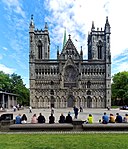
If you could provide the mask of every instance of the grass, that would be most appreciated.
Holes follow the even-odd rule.
[[[114,133],[116,134],[108,133],[87,133],[83,134],[0,134],[0,149],[126,149],[128,146],[128,134],[120,134]]]
[[[111,106],[112,109],[115,109],[121,107],[119,106]]]

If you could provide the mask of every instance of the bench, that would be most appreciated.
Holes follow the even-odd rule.
[[[128,131],[128,123],[112,123],[104,124],[97,123],[93,124],[82,124],[82,127],[84,131]]]
[[[14,124],[9,126],[9,130],[14,131],[65,131],[69,130],[67,131],[73,130],[73,126],[72,124],[64,123],[63,124],[57,123],[51,124],[47,123],[39,124],[40,123],[36,124],[28,123],[26,124]]]

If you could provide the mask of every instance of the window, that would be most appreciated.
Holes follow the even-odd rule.
[[[38,58],[41,59],[42,59],[42,44],[40,40],[38,42]]]
[[[87,95],[91,95],[91,91],[89,89],[87,92]]]
[[[100,39],[97,46],[98,52],[98,59],[102,59],[102,43]]]
[[[91,84],[91,82],[89,80],[87,83],[87,88],[90,88]]]

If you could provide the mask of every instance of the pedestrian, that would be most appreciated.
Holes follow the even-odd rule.
[[[80,108],[80,112],[83,112],[83,109],[81,105]]]
[[[51,114],[54,114],[54,108],[52,106],[51,110]]]
[[[16,108],[17,110],[16,106],[13,106],[13,111],[16,112]]]
[[[77,119],[78,116],[78,112],[80,110],[76,107],[74,107],[74,111],[75,117],[73,118]]]
[[[32,108],[33,107],[29,106],[29,113],[32,113]]]

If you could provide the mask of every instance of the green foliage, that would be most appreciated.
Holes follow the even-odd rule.
[[[7,92],[13,93],[18,95],[18,99],[19,103],[23,104],[27,104],[28,106],[29,102],[29,89],[27,89],[23,83],[23,81],[21,77],[21,76],[18,75],[14,73],[10,75],[8,74],[3,73],[5,72],[0,71],[0,89],[2,89]]]
[[[128,72],[126,71],[122,71],[124,72],[120,72],[116,74],[113,76],[112,91],[112,98],[113,100],[118,99],[122,100],[121,101],[120,105],[121,103],[122,105],[126,104],[127,106],[128,102]]]

